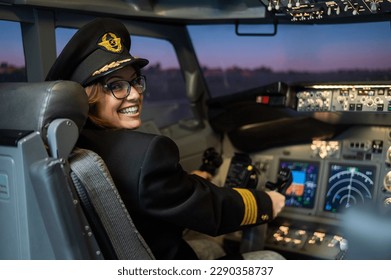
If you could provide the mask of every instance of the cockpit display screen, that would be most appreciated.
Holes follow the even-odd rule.
[[[316,194],[318,182],[319,172],[319,164],[315,162],[283,160],[282,160],[280,162],[280,168],[288,168],[291,170],[293,179],[292,183],[287,189],[285,194],[286,198],[286,206],[291,207],[311,209],[314,208]]]
[[[352,165],[330,164],[326,197],[325,198],[324,211],[334,213],[340,213],[344,210],[354,206],[355,205],[362,205],[372,200],[373,194],[375,173],[377,169],[373,166],[361,165],[354,166]]]

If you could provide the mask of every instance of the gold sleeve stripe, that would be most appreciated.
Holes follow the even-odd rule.
[[[243,200],[245,207],[245,211],[243,219],[241,223],[241,225],[255,224],[257,220],[257,216],[258,210],[256,200],[254,196],[251,191],[248,190],[243,188],[232,188],[240,194]]]

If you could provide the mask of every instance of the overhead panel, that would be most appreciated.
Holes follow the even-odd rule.
[[[268,12],[274,13],[277,16],[288,16],[293,22],[298,21],[312,21],[321,20],[327,18],[344,19],[349,18],[349,20],[354,20],[354,17],[361,18],[364,16],[370,16],[390,13],[391,9],[391,2],[388,0],[353,0],[349,1],[343,0],[322,1],[312,0],[260,0],[265,6]]]

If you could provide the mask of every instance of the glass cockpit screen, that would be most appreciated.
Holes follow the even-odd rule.
[[[375,166],[358,166],[334,164],[330,164],[329,171],[327,191],[325,199],[324,211],[335,213],[340,213],[345,209],[349,208],[355,205],[362,205],[371,200],[374,187],[375,170]]]
[[[305,208],[310,209],[314,207],[317,187],[319,172],[319,164],[312,162],[296,161],[280,160],[280,168],[288,168],[291,170],[293,179],[292,184],[288,188],[285,195],[286,197],[286,206],[300,208]]]

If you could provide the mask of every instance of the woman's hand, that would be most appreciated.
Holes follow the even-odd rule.
[[[212,175],[209,173],[205,171],[197,170],[195,170],[190,173],[193,174],[194,174],[203,178],[209,181],[212,179]]]
[[[267,191],[266,193],[269,195],[272,201],[273,209],[273,218],[274,218],[281,212],[285,205],[285,196],[275,191]]]

